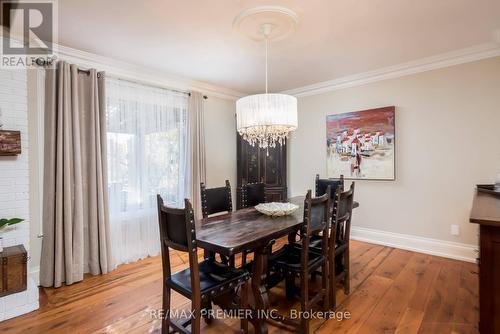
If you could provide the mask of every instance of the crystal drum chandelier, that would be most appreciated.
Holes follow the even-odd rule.
[[[273,24],[262,24],[260,31],[264,35],[266,48],[265,81],[265,93],[247,96],[237,100],[236,104],[237,126],[237,130],[240,135],[253,146],[257,145],[261,148],[266,149],[275,147],[277,143],[283,144],[290,132],[297,129],[297,100],[294,96],[283,94],[278,94],[268,93],[268,48],[270,36],[273,29]]]

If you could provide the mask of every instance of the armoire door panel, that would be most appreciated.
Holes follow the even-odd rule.
[[[281,146],[273,148],[269,148],[269,156],[266,152],[266,159],[264,159],[265,163],[265,180],[266,184],[274,186],[280,185],[280,161],[281,155],[280,150],[281,152]]]
[[[266,185],[266,201],[281,201],[286,199],[286,144],[267,149],[261,149],[256,146],[252,146],[237,134],[237,187],[239,188],[246,183],[252,183],[264,181]],[[237,207],[241,207],[240,199],[237,195]]]
[[[259,182],[261,177],[260,154],[258,147],[254,147],[248,144],[246,149],[247,153],[246,160],[247,158],[247,171],[246,176],[247,174],[246,180],[248,183],[252,183]]]

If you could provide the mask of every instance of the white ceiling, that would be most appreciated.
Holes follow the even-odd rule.
[[[246,38],[233,30],[232,21],[242,10],[259,5],[282,5],[295,11],[301,16],[297,30],[291,37],[271,44],[270,55],[270,91],[280,91],[376,69],[492,41],[494,32],[500,30],[500,0],[267,0],[105,0],[60,0],[59,5],[59,44],[140,65],[247,93],[261,92],[264,87],[264,46]]]

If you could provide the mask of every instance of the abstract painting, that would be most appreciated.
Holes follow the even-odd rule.
[[[341,175],[348,179],[389,180],[395,180],[395,106],[386,107],[326,116],[327,140],[327,177],[337,178]]]

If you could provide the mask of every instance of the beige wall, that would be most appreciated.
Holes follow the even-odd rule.
[[[306,190],[314,188],[314,174],[326,175],[325,120],[326,115],[392,105],[396,105],[396,181],[357,181],[355,198],[362,204],[353,217],[353,225],[361,227],[471,244],[477,243],[477,228],[467,222],[475,183],[492,183],[500,167],[500,57],[491,59],[446,68],[307,97],[299,98],[299,128],[292,136],[289,148],[289,191],[292,195],[305,194]],[[460,226],[460,236],[452,236],[450,232],[452,223]]]
[[[210,96],[205,102],[205,111],[204,115],[205,125],[207,167],[207,187],[215,187],[224,185],[225,180],[229,179],[232,188],[233,200],[235,204],[236,180],[236,132],[235,109],[235,101],[222,99]]]

